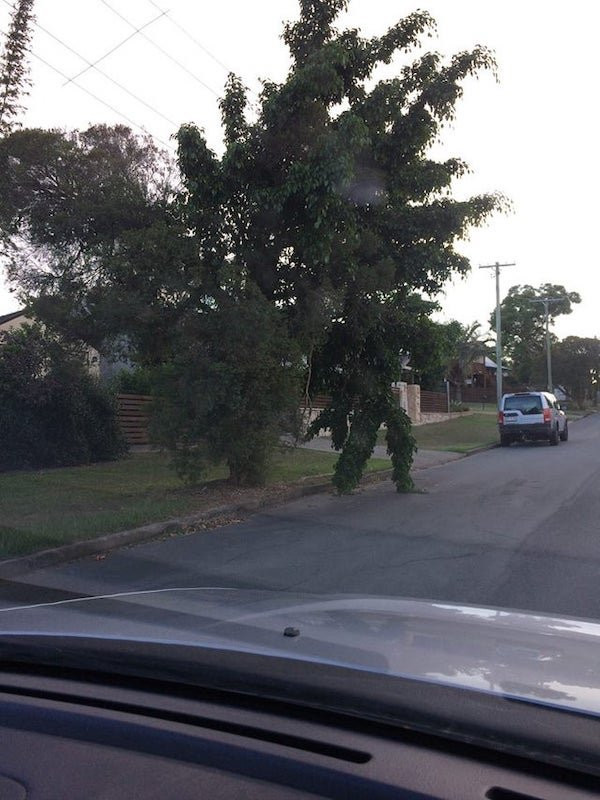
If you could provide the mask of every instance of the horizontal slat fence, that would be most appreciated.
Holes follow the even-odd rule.
[[[149,427],[152,399],[149,395],[118,394],[116,398],[117,402],[117,420],[126,441],[128,445],[146,445],[150,443],[148,431]]]
[[[446,394],[421,390],[420,395],[420,409],[422,413],[447,413],[448,409],[447,397]]]
[[[304,396],[302,400],[302,408],[311,408],[317,410],[323,409],[327,407],[331,399],[329,396],[321,395],[317,395],[311,398],[309,403]]]

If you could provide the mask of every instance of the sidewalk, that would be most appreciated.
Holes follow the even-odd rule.
[[[429,450],[419,449],[414,457],[413,466],[413,470],[418,470],[436,466],[458,460],[464,457],[462,453]],[[303,448],[325,452],[332,452],[331,438],[327,437],[318,437],[302,445]],[[389,459],[386,447],[382,445],[377,445],[374,450],[373,456],[378,458]]]

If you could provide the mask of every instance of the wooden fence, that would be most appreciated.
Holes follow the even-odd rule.
[[[447,395],[444,393],[440,393],[421,390],[420,395],[420,409],[422,413],[447,413],[448,411]]]
[[[495,384],[486,388],[473,386],[463,386],[461,391],[462,401],[467,404],[489,403],[496,404],[496,389]],[[503,388],[503,393],[519,392],[528,390],[526,386],[519,384],[510,384],[506,381]],[[452,386],[452,399],[456,401],[458,393],[456,387]]]
[[[117,394],[117,419],[122,432],[128,445],[149,445],[149,427],[152,398],[145,395]]]
[[[321,410],[327,407],[331,399],[329,396],[323,395],[317,395],[311,398],[308,404],[305,397],[302,398],[301,407],[304,408],[311,408],[315,410]]]

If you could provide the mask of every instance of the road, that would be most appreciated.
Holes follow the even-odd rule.
[[[600,618],[600,414],[572,424],[570,440],[556,448],[540,444],[498,449],[415,473],[418,492],[399,496],[390,484],[381,484],[347,497],[324,495],[307,498],[258,514],[236,525],[116,551],[103,560],[89,559],[28,574],[0,588],[0,607],[19,602],[38,602],[83,594],[97,594],[171,587],[214,586],[325,593],[342,592],[424,598]]]

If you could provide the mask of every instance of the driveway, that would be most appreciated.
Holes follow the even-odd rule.
[[[570,441],[555,448],[542,444],[491,450],[455,462],[415,472],[418,492],[399,496],[390,483],[374,486],[347,497],[325,495],[310,497],[256,515],[239,524],[187,536],[180,536],[115,552],[103,560],[90,559],[27,574],[0,589],[1,604],[59,599],[74,594],[95,594],[172,587],[211,586],[272,589],[280,591],[365,593],[435,599],[600,618],[600,418],[598,414],[571,425]]]

